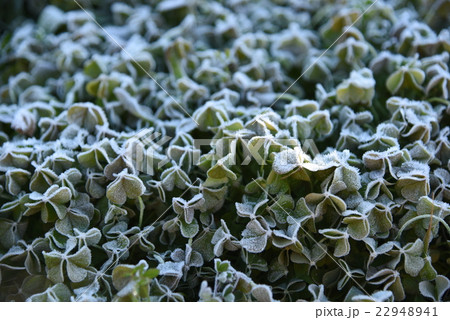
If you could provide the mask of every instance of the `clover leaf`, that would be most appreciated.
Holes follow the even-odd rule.
[[[266,246],[268,237],[270,232],[267,228],[269,228],[264,224],[257,220],[251,220],[247,225],[245,229],[242,233],[242,238],[240,242],[243,248],[252,253],[258,253],[263,251]]]
[[[68,287],[62,283],[58,283],[53,286],[44,291],[45,292],[35,294],[28,298],[27,301],[36,302],[69,302],[70,300],[71,293]]]
[[[349,234],[346,232],[341,230],[335,229],[322,229],[318,231],[320,232],[318,233],[323,234],[326,238],[336,241],[336,245],[333,253],[335,257],[340,257],[348,255],[350,251],[350,246],[348,238],[349,238]]]
[[[196,209],[200,209],[205,201],[202,194],[196,194],[191,200],[187,201],[181,198],[174,198],[172,199],[174,211],[178,214],[184,216],[184,220],[187,224],[191,223],[194,217],[194,210]]]
[[[150,284],[155,277],[160,273],[157,269],[150,269],[146,261],[142,260],[136,265],[119,265],[114,268],[112,275],[113,286],[118,290],[115,300],[118,301],[150,301]]]
[[[237,238],[232,235],[225,221],[221,218],[221,226],[215,232],[211,240],[211,244],[214,245],[214,256],[220,257],[225,249],[231,251],[235,251],[239,249],[241,245]]]
[[[375,81],[373,78],[372,72],[369,69],[365,68],[358,71],[351,71],[349,80],[348,78],[338,86],[336,91],[337,101],[343,104],[352,106],[356,104],[368,105],[370,106],[375,93],[374,89],[375,85]]]
[[[442,298],[448,289],[450,289],[450,282],[447,277],[446,277],[442,275],[438,275],[434,281],[436,285],[433,285],[431,281],[423,281],[419,283],[419,289],[422,295],[433,300],[434,301],[442,301]]]
[[[73,249],[73,245],[68,245],[65,252],[52,251],[44,254],[45,261],[47,268],[47,275],[49,279],[55,283],[59,283],[64,282],[65,277],[64,274],[64,270],[66,270],[68,279],[73,282],[79,282],[85,279],[87,275],[87,271],[86,269],[91,263],[91,251],[85,246],[73,254],[68,253]]]
[[[64,219],[67,213],[67,208],[65,204],[70,201],[72,195],[70,189],[66,187],[58,187],[57,185],[53,185],[43,194],[35,192],[30,194],[29,198],[31,202],[25,204],[27,208],[24,214],[26,216],[32,215],[41,212],[41,218],[44,223],[54,222],[57,218]]]
[[[106,193],[107,198],[114,204],[123,205],[127,199],[135,199],[141,196],[145,191],[145,187],[142,181],[137,177],[128,173],[124,170],[116,175],[115,180],[108,185]]]
[[[6,191],[13,195],[17,195],[21,190],[23,190],[27,183],[31,174],[27,171],[22,169],[9,169],[5,174],[6,179],[5,183],[5,187]]]
[[[76,103],[69,108],[67,116],[68,122],[76,124],[82,128],[84,128],[90,132],[94,130],[96,125],[102,125],[108,122],[103,111],[100,107],[95,105],[91,103]]]

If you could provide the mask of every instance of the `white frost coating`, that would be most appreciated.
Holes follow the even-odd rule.
[[[310,157],[299,148],[295,147],[297,148],[285,150],[281,152],[276,154],[273,164],[273,169],[276,173],[281,174],[285,174],[290,172],[298,168],[301,168],[307,162],[311,161]]]
[[[429,177],[429,173],[430,169],[428,165],[420,162],[414,161],[409,161],[404,163],[403,163],[400,169],[398,170],[397,174],[399,178],[408,177],[417,175],[418,176]]]
[[[165,275],[172,276],[181,277],[183,273],[184,261],[178,262],[172,262],[168,261],[158,265],[157,269],[160,270],[160,275]]]
[[[20,133],[25,134],[30,136],[33,135],[36,128],[36,116],[26,108],[21,108],[15,115],[11,123],[11,127],[15,130]]]
[[[373,75],[371,70],[367,68],[363,68],[362,70],[356,71],[352,71],[350,74],[350,78],[343,83],[346,83],[351,84],[355,86],[362,87],[366,89],[370,89],[374,87],[375,85],[375,80],[373,79]]]
[[[157,10],[161,12],[170,11],[188,6],[190,3],[190,1],[186,0],[165,0],[161,2],[160,2],[157,7]]]

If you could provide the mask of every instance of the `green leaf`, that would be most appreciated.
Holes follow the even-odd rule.
[[[435,284],[434,284],[430,281],[423,281],[419,283],[419,289],[421,294],[426,297],[431,299],[436,302],[441,301],[442,301],[442,298],[448,289],[450,289],[450,282],[447,277],[446,277],[442,275],[438,275],[435,280]]]
[[[88,102],[83,103],[77,103],[71,106],[68,111],[67,118],[69,123],[73,123],[86,130],[90,132],[94,131],[96,124],[101,126],[107,123],[107,119],[105,114],[100,107]]]
[[[126,202],[127,198],[131,199],[135,199],[141,196],[145,191],[145,187],[142,181],[136,176],[129,174],[124,170],[116,176],[116,179],[108,185],[106,193],[106,197],[114,204],[122,205]]]
[[[347,232],[353,239],[357,240],[361,240],[368,236],[370,232],[370,227],[369,222],[367,216],[357,211],[353,210],[347,210],[342,213],[342,216],[344,216],[343,223],[347,224]]]

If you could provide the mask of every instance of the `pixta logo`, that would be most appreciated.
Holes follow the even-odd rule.
[[[161,169],[169,160],[164,154],[163,145],[171,140],[171,137],[165,136],[158,132],[156,132],[152,129],[143,129],[138,133],[127,141],[125,148],[125,154],[126,158],[132,165],[138,171],[153,175],[156,168]]]

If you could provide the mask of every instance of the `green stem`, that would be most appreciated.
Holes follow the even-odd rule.
[[[143,218],[144,214],[144,210],[145,206],[143,201],[141,197],[138,197],[139,205],[139,212],[140,210],[139,217],[139,228],[142,228]]]
[[[424,238],[424,255],[426,256],[428,255],[429,245],[432,239],[431,237],[432,225],[432,220],[430,217],[430,219],[427,231]]]
[[[401,234],[407,226],[416,221],[427,218],[434,219],[442,223],[447,230],[450,235],[450,228],[443,218],[442,220],[442,218],[429,214],[425,215],[421,215],[411,219],[406,222],[399,231],[398,235],[396,237],[397,240],[399,238]]]
[[[428,256],[429,245],[432,239],[432,235],[431,237],[432,231],[432,218],[430,218],[427,231],[424,238],[424,253],[425,257]],[[435,209],[434,203],[430,214],[432,217],[434,213],[434,207]],[[434,199],[434,194],[433,192],[432,198]]]
[[[182,65],[181,57],[179,57],[174,49],[175,48],[169,48],[166,54],[166,58],[172,71],[175,78],[175,79],[179,79],[185,76],[185,71]]]

